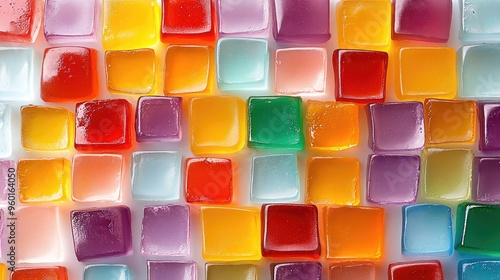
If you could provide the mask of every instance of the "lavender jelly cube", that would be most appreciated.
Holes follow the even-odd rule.
[[[96,0],[45,0],[44,27],[44,32],[47,42],[51,43],[82,42],[95,40],[96,16],[97,9]]]
[[[479,111],[478,116],[480,124],[480,129],[479,150],[486,152],[496,152],[500,151],[500,102],[496,103],[480,103],[478,107]]]
[[[476,202],[489,203],[500,203],[500,157],[475,157],[473,164],[473,198]]]
[[[190,254],[189,235],[189,206],[185,205],[166,205],[164,206],[148,206],[144,208],[144,216],[142,222],[141,251],[144,254],[162,256],[186,256]]]
[[[197,271],[195,262],[186,262],[164,261],[147,261],[147,270],[148,276],[147,280],[197,280]]]
[[[419,183],[420,171],[420,157],[408,155],[370,155],[368,160],[367,183],[367,200],[373,203],[380,204],[407,204],[416,202]]]
[[[11,160],[2,160],[4,159],[0,160],[0,204],[3,204],[7,202],[9,190],[9,184],[10,182],[12,186],[15,186],[16,174],[15,172],[16,162]],[[11,179],[9,182],[9,178]]]
[[[321,263],[317,262],[293,262],[289,263],[272,264],[273,276],[273,280],[303,279],[312,280],[321,280],[322,268]]]
[[[74,248],[77,259],[81,262],[98,259],[127,255],[131,250],[132,246],[131,225],[131,216],[130,209],[125,206],[116,206],[112,207],[95,208],[80,210],[75,210],[70,213]]]
[[[182,136],[181,129],[181,118],[182,98],[178,97],[142,97],[138,99],[135,124],[136,134],[136,138],[138,142],[169,142],[180,141]]]
[[[252,36],[267,37],[267,34],[269,26],[269,0],[255,0],[251,1],[245,0],[241,0],[237,1],[233,0],[218,0],[218,22],[219,26],[218,31],[220,36],[242,36],[247,37]]]
[[[418,102],[404,102],[400,103],[369,104],[367,107],[368,122],[370,127],[369,146],[374,152],[401,151],[408,151],[419,150],[423,148],[425,140],[424,134],[423,107],[422,103]]]

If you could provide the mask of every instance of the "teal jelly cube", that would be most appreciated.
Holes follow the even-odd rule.
[[[499,15],[500,7],[500,1],[496,0],[460,0],[460,5],[461,23],[459,35],[460,39],[465,42],[479,42],[477,43],[496,41],[500,41],[500,19]]]
[[[216,62],[217,82],[219,90],[225,91],[234,90],[263,90],[267,89],[268,85],[269,59],[268,44],[267,40],[263,39],[237,38],[223,38],[218,40],[216,47]]]
[[[250,97],[248,101],[248,108],[249,122],[248,127],[249,131],[248,146],[252,148],[303,150],[304,147],[303,120],[302,100],[298,97]]]
[[[83,280],[109,279],[116,280],[131,280],[130,273],[128,266],[124,265],[114,264],[94,264],[92,265],[87,265],[84,270]]]
[[[485,99],[500,98],[500,66],[500,44],[482,44],[484,45],[463,46],[460,50],[457,56],[459,60],[458,69],[460,81],[459,88],[460,96],[466,99]]]
[[[489,280],[500,279],[500,260],[461,260],[458,265],[458,274],[459,280]]]
[[[133,153],[131,176],[132,176],[131,185],[133,198],[143,200],[161,200],[170,201],[179,199],[181,191],[180,183],[181,179],[181,164],[182,156],[177,152],[168,152],[153,151],[149,152],[137,152]]]
[[[421,204],[403,207],[402,251],[402,254],[410,256],[422,256],[426,255],[435,256],[450,256],[453,251],[453,240],[451,214],[451,209],[447,206],[435,204]]]
[[[33,82],[34,76],[33,72],[34,58],[34,50],[31,48],[0,47],[0,100],[19,101],[31,100],[33,97]]]
[[[297,158],[295,154],[279,154],[275,155],[270,155],[254,157],[252,163],[251,186],[251,202],[294,202],[299,200],[300,196],[300,184],[298,170]]]

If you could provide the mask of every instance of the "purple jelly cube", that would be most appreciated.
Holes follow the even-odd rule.
[[[276,41],[280,43],[322,43],[328,41],[331,37],[329,25],[330,13],[329,0],[273,0],[274,3],[272,12],[273,16],[273,34]]]
[[[420,157],[409,155],[370,155],[368,160],[367,183],[367,200],[373,203],[380,204],[407,204],[416,202],[419,183],[420,171]]]
[[[187,262],[165,261],[147,261],[148,276],[147,280],[197,280],[197,271],[195,262]]]
[[[46,40],[50,43],[83,42],[95,40],[96,26],[96,15],[97,9],[96,0],[46,0],[45,3],[44,26],[44,32]]]
[[[181,129],[181,118],[182,98],[178,97],[139,97],[137,107],[135,124],[136,136],[137,142],[171,142],[180,141],[182,136]]]
[[[487,157],[474,157],[473,172],[473,199],[478,202],[487,203],[500,203],[500,157],[489,158]]]
[[[80,210],[75,210],[71,212],[71,222],[74,248],[77,259],[81,262],[98,259],[127,255],[131,250],[132,246],[131,225],[131,216],[130,209],[125,206],[115,206],[113,207],[95,208]]]
[[[303,279],[312,280],[321,280],[322,268],[321,263],[317,262],[292,262],[288,263],[272,264],[273,276],[273,280]]]
[[[480,129],[479,150],[486,152],[496,152],[500,151],[500,101],[495,103],[480,103],[478,107],[479,111],[478,116],[480,123]]]
[[[185,205],[166,205],[164,206],[148,206],[144,208],[144,216],[142,221],[141,252],[148,255],[167,256],[186,256],[190,254],[189,213],[189,206]]]
[[[269,0],[254,0],[250,1],[246,0],[218,0],[218,22],[219,26],[218,31],[220,36],[262,36],[267,37],[267,35],[269,24]]]
[[[16,164],[16,162],[12,160],[11,160],[4,159],[0,160],[0,204],[7,202],[9,190],[9,185],[15,187],[16,177],[15,179],[16,174],[15,170]]]
[[[369,104],[367,107],[368,123],[370,127],[369,146],[374,152],[399,151],[406,151],[419,150],[423,148],[425,140],[424,135],[423,105],[419,102],[403,102],[399,103],[391,103]]]

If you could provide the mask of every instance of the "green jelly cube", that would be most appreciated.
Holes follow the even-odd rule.
[[[252,148],[278,149],[301,150],[304,148],[303,120],[302,107],[302,100],[298,97],[289,97],[283,96],[281,97],[250,97],[248,101],[249,129],[249,133],[248,146]]]

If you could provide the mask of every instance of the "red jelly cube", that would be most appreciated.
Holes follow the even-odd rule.
[[[266,204],[262,206],[262,255],[265,257],[302,257],[319,258],[321,253],[318,225],[318,211],[315,205],[291,204]]]
[[[12,273],[11,278],[13,280],[37,280],[41,279],[48,280],[68,280],[67,269],[61,266],[56,267],[51,267],[29,268],[16,268],[14,272]],[[5,278],[0,278],[3,279]]]
[[[388,58],[387,52],[374,51],[338,49],[334,51],[333,57],[333,61],[335,84],[335,95],[337,101],[346,101],[362,103],[381,102],[385,101],[386,81]]]
[[[232,165],[231,160],[220,158],[189,158],[186,160],[185,175],[186,201],[190,203],[230,203],[232,199]]]
[[[162,0],[162,7],[163,11],[162,16],[161,37],[161,41],[171,43],[192,42],[215,41],[215,8],[213,0]]]
[[[41,99],[47,102],[77,102],[89,100],[96,98],[98,91],[98,86],[97,81],[98,77],[97,68],[97,59],[96,50],[83,47],[56,47],[46,49],[44,55],[42,68],[41,89]]]
[[[131,104],[124,99],[113,99],[109,100],[100,100],[83,102],[76,105],[76,113],[75,148],[80,151],[99,151],[124,150],[131,147]]]
[[[8,42],[25,43],[34,42],[37,36],[40,27],[42,14],[42,5],[43,1],[39,0],[0,0],[0,41]]]
[[[441,263],[438,261],[434,261],[430,261],[408,262],[394,263],[389,265],[389,280],[444,280],[443,273]]]

